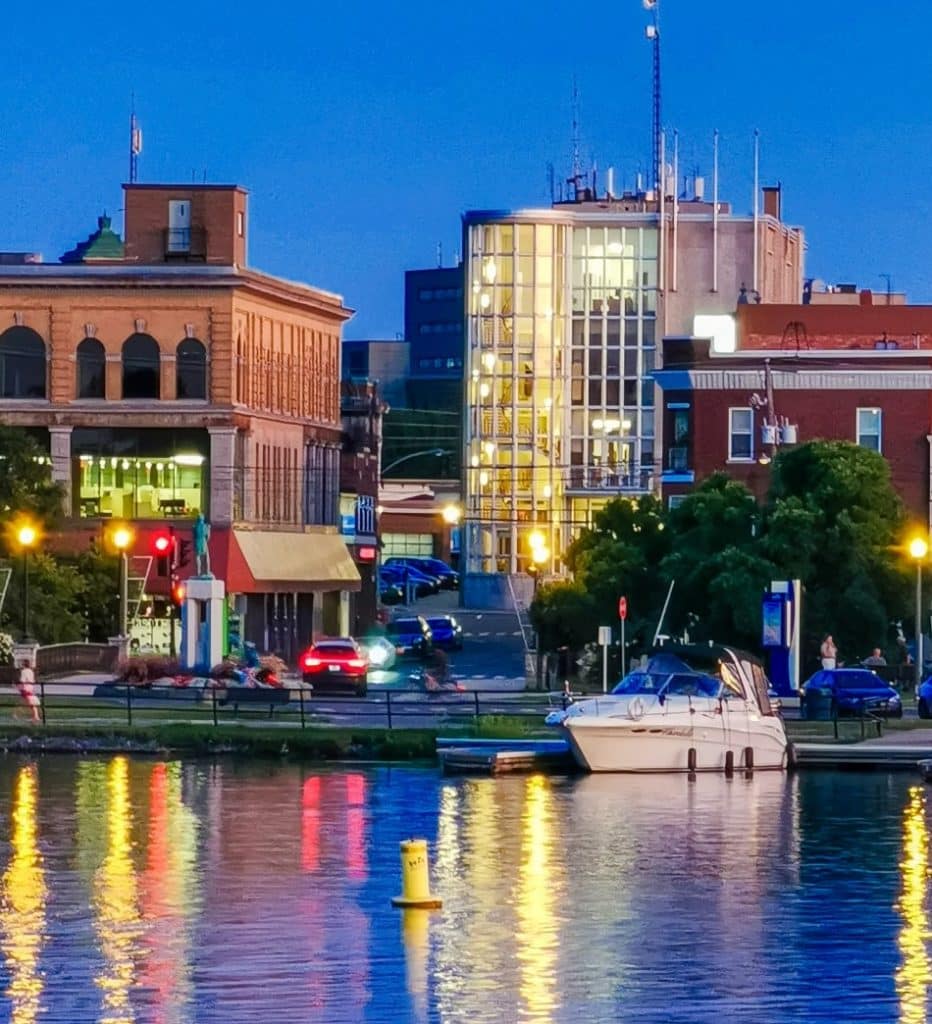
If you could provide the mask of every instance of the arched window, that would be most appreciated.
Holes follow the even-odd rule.
[[[187,338],[178,345],[176,356],[176,394],[178,399],[207,399],[207,381],[206,348],[198,339]]]
[[[122,351],[122,398],[127,399],[160,399],[160,355],[158,343],[150,335],[137,333],[130,336],[124,343]]]
[[[77,376],[76,381],[78,398],[101,399],[105,397],[105,350],[103,345],[100,341],[88,337],[81,341],[77,348]]]
[[[35,398],[44,399],[46,395],[46,349],[41,337],[34,330],[21,326],[14,326],[5,331],[0,337],[0,398]]]

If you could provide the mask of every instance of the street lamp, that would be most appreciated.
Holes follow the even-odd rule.
[[[442,510],[441,514],[444,522],[450,526],[454,526],[458,525],[462,517],[462,509],[457,505],[452,503],[445,506]]]
[[[29,639],[29,592],[28,555],[30,548],[34,546],[38,538],[38,532],[31,523],[25,522],[16,527],[16,538],[23,551],[23,585],[22,640],[26,643]]]
[[[439,448],[432,448],[417,451],[400,457],[381,469],[381,475],[383,476],[392,469],[404,462],[418,457],[432,455],[436,457],[452,454],[450,450]]]
[[[128,634],[128,560],[127,549],[132,545],[134,537],[132,532],[127,526],[116,526],[111,533],[111,542],[120,554],[120,579],[119,636],[125,639]]]
[[[928,553],[929,548],[927,540],[922,537],[914,537],[909,544],[909,554],[916,562],[916,590],[915,613],[915,656],[914,679],[917,690],[922,680],[923,653],[922,648],[922,626],[921,622],[922,608],[922,563]]]

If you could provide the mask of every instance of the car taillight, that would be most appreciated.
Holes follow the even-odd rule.
[[[365,667],[366,663],[365,659],[353,658],[348,661],[348,664],[350,667],[359,668]]]
[[[312,667],[319,667],[322,663],[321,659],[315,657],[309,656],[304,657],[304,666],[309,668]]]

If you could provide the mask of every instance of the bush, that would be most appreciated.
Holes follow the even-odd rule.
[[[155,654],[147,654],[130,657],[120,663],[117,669],[117,679],[122,682],[139,685],[151,685],[154,680],[167,677],[172,678],[179,674],[180,668],[178,661],[167,656]]]

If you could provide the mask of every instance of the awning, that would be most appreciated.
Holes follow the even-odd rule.
[[[317,532],[255,531],[233,529],[231,533],[229,549],[224,564],[215,570],[225,575],[229,593],[293,592],[304,593],[340,590],[357,591],[361,588],[360,575],[343,539],[336,533]]]

